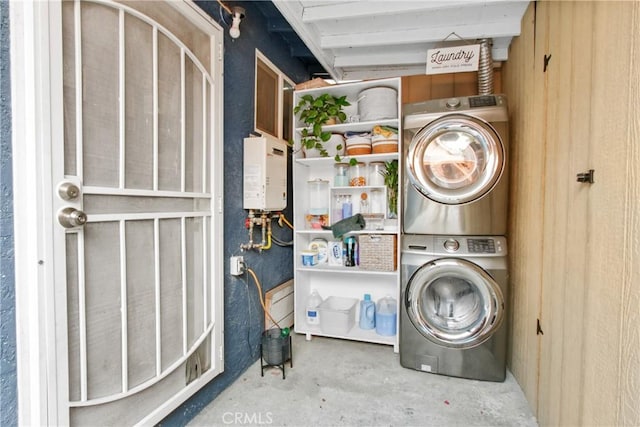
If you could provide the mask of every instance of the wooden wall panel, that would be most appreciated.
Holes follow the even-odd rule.
[[[637,111],[640,101],[640,32],[636,30],[640,27],[640,3],[636,2],[632,6],[631,16],[630,53],[630,62],[628,82],[628,109],[626,113],[625,121],[628,125],[625,172],[626,182],[624,223],[625,236],[622,260],[624,267],[620,314],[622,343],[621,347],[619,388],[621,392],[620,403],[618,407],[618,423],[625,426],[640,425],[640,253],[640,116]]]
[[[510,195],[508,241],[509,250],[510,292],[510,323],[508,364],[534,411],[537,407],[538,391],[538,369],[539,339],[536,333],[536,321],[540,314],[540,305],[542,265],[542,224],[544,160],[544,142],[541,135],[545,123],[542,114],[543,98],[535,93],[543,93],[535,88],[544,85],[543,73],[536,70],[543,64],[535,61],[534,53],[536,40],[535,33],[535,9],[532,3],[523,17],[521,35],[513,40],[508,62],[503,65],[502,73],[503,83],[509,104],[510,128],[509,158],[510,172]]]
[[[459,73],[453,74],[453,92],[452,96],[472,96],[478,94],[478,83],[477,72],[466,72],[464,73]]]
[[[499,68],[494,68],[494,79],[493,81],[494,93],[504,93],[502,87],[502,69],[501,67]]]
[[[567,99],[563,107],[567,109],[566,122],[560,116],[556,119],[564,122],[562,138],[568,146],[568,160],[561,183],[568,189],[566,211],[555,212],[557,216],[564,215],[566,226],[564,230],[558,230],[564,235],[566,240],[560,290],[563,303],[562,312],[562,350],[560,404],[562,408],[559,424],[570,425],[584,425],[583,410],[584,401],[582,393],[584,377],[585,325],[585,301],[588,264],[586,250],[589,238],[587,214],[590,186],[576,181],[576,174],[589,170],[590,142],[589,122],[584,119],[591,116],[591,104],[584,101],[584,94],[589,93],[592,85],[593,35],[593,2],[574,3],[563,3],[559,13],[561,26],[560,45],[570,45],[566,50],[560,49],[564,90],[560,98]]]
[[[504,90],[510,100],[511,119],[512,175],[509,239],[513,317],[510,348],[510,367],[537,415],[540,425],[640,425],[640,256],[640,118],[636,110],[640,96],[640,2],[538,2],[524,17],[522,35],[512,42],[509,61],[503,68]],[[540,338],[539,383],[535,392],[535,342],[527,328],[536,291],[541,294],[540,316],[544,333]],[[576,183],[576,173],[596,169],[596,183],[592,185]],[[542,188],[544,197],[537,200],[543,208],[532,206],[532,198],[540,195],[536,188]],[[546,74],[541,67],[544,54],[552,55]],[[533,30],[528,19],[535,18],[535,41],[531,40]],[[540,218],[525,214],[527,210],[540,214]],[[544,130],[536,133],[535,125]]]
[[[625,190],[624,228],[625,232],[624,247],[622,258],[624,269],[622,286],[620,315],[621,323],[621,348],[618,386],[621,393],[617,420],[619,425],[630,426],[640,426],[640,252],[640,116],[637,111],[640,101],[640,32],[636,30],[640,27],[640,2],[635,2],[632,6],[631,17],[630,52],[630,62],[628,82],[628,106],[624,123],[628,123],[625,172],[626,183]]]
[[[545,178],[545,244],[542,315],[541,320],[546,333],[542,338],[540,390],[545,390],[540,397],[540,419],[553,421],[563,425],[583,425],[582,406],[584,337],[586,253],[588,234],[586,217],[589,185],[576,183],[576,173],[587,170],[589,153],[589,125],[585,118],[591,116],[590,103],[584,101],[584,95],[589,93],[591,87],[592,17],[592,3],[554,2],[538,4],[549,11],[549,46],[545,54],[552,56],[546,73],[547,82],[547,174]]]
[[[544,73],[545,81],[545,106],[546,123],[543,136],[546,149],[546,162],[544,180],[543,243],[542,309],[540,319],[544,333],[541,338],[538,416],[540,420],[560,420],[562,389],[561,391],[562,368],[564,307],[563,288],[564,265],[567,239],[565,231],[567,215],[567,183],[563,176],[568,164],[568,147],[565,139],[563,125],[566,120],[566,95],[564,77],[567,61],[561,60],[569,53],[566,48],[570,43],[561,44],[562,28],[558,25],[561,21],[560,10],[563,6],[558,2],[540,2],[537,6],[537,17],[536,24],[548,28],[543,49],[537,52],[537,59],[550,54],[554,60]],[[553,241],[553,248],[548,246]]]
[[[640,77],[638,47],[640,41],[638,33],[638,2],[616,2],[612,4],[596,2],[593,29],[594,36],[593,87],[589,97],[592,107],[590,125],[591,163],[596,172],[596,182],[590,190],[589,201],[590,243],[588,247],[589,276],[587,286],[585,322],[588,332],[585,350],[584,419],[590,423],[602,425],[640,425],[640,384],[639,342],[640,318],[640,283],[638,279],[639,249],[638,221],[639,203],[637,195],[640,182],[638,175],[640,157],[638,153],[638,81]]]
[[[446,98],[454,96],[455,83],[454,74],[439,74],[435,75],[431,75],[431,99],[439,99]]]
[[[472,96],[478,94],[477,72],[434,75],[420,75],[406,76],[402,77],[402,103],[412,103],[435,99],[447,98],[457,96]],[[494,68],[494,93],[502,93],[501,76],[501,68]]]
[[[402,104],[419,102],[431,99],[435,99],[431,95],[431,76],[423,75],[417,75],[413,76],[408,76],[402,77]]]

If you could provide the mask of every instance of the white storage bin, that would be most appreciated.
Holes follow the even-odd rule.
[[[388,87],[373,87],[360,92],[358,100],[358,107],[359,117],[361,121],[370,121],[386,119],[392,119],[398,117],[398,101],[396,89]]]
[[[333,296],[329,296],[319,307],[320,315],[320,326],[323,333],[337,335],[342,335],[348,333],[355,324],[356,307],[358,303],[358,299]]]

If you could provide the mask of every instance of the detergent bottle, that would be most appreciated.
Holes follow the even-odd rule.
[[[360,300],[360,307],[359,328],[367,330],[374,329],[375,325],[375,314],[376,310],[375,303],[371,299],[371,294],[364,294],[364,300]]]

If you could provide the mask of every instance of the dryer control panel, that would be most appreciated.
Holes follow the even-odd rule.
[[[470,108],[476,108],[483,107],[496,106],[497,104],[496,97],[492,95],[484,95],[480,96],[469,97],[469,104]]]

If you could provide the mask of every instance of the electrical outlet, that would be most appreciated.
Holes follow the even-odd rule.
[[[245,269],[243,256],[234,256],[230,257],[230,274],[236,276],[242,275],[243,274]]]

